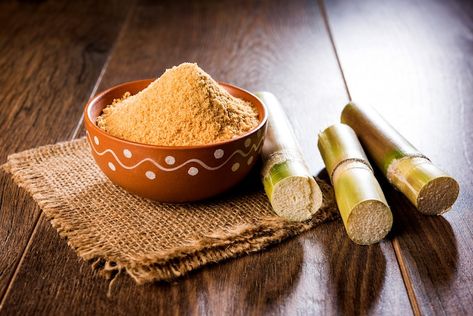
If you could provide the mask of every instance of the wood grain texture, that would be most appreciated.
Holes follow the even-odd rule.
[[[207,314],[211,315],[232,314],[240,315],[281,314],[410,314],[411,310],[393,250],[389,242],[369,247],[355,246],[346,236],[341,222],[333,222],[263,252],[202,269],[171,284],[156,284],[137,286],[127,277],[119,276],[113,285],[110,298],[107,297],[108,281],[95,277],[87,263],[81,262],[45,219],[41,217],[37,232],[3,307],[3,312],[10,314],[157,314]],[[318,7],[314,1],[268,1],[152,2],[143,1],[138,4],[112,55],[100,85],[100,90],[123,81],[157,76],[167,68],[185,61],[195,61],[217,79],[234,83],[250,90],[269,90],[276,94],[287,111],[312,171],[316,174],[324,167],[316,149],[316,135],[319,130],[333,123],[338,117],[339,108],[346,100],[344,87]]]
[[[120,7],[97,4],[93,1],[87,1],[82,3],[66,2],[27,3],[1,2],[0,8],[0,163],[6,162],[6,155],[31,147],[68,139],[76,124],[83,106],[90,94],[114,40],[124,15]],[[26,193],[13,184],[9,176],[2,171],[0,175],[0,266],[0,299],[2,298],[25,248],[40,213],[36,205]]]
[[[420,215],[401,194],[385,186],[395,213],[396,230],[394,234],[398,240],[400,252],[404,259],[421,312],[425,314],[444,314],[448,315],[473,314],[473,265],[473,233],[472,229],[473,169],[473,128],[471,122],[473,118],[473,66],[471,62],[472,48],[473,4],[467,1],[395,1],[389,3],[378,1],[331,1],[327,3],[329,17],[345,77],[354,101],[373,105],[403,134],[426,155],[458,180],[461,186],[460,197],[451,211],[443,216],[433,217]]]

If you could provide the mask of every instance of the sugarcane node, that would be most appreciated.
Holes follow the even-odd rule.
[[[350,102],[344,108],[341,115],[341,122],[351,126],[356,133],[364,147],[377,166],[383,173],[394,187],[405,195],[409,200],[421,213],[429,215],[439,215],[451,209],[459,194],[460,187],[457,181],[432,163],[428,158],[421,153],[401,135],[382,117],[372,107],[362,106]]]
[[[373,170],[371,166],[368,161],[358,158],[350,158],[339,162],[339,163],[334,166],[332,171],[329,175],[331,180],[332,178],[333,180],[334,175],[339,167],[343,166],[345,164],[349,164],[353,162],[356,162],[361,163],[368,167],[372,172]]]

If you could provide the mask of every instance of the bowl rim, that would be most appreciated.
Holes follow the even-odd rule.
[[[143,81],[150,81],[150,83],[156,79],[149,78],[147,79],[142,79],[129,81],[115,85],[97,94],[88,101],[84,107],[84,112],[83,112],[85,123],[85,128],[87,132],[90,127],[103,136],[107,137],[115,141],[135,146],[139,146],[152,149],[171,150],[179,150],[202,149],[225,145],[241,140],[255,133],[265,125],[268,119],[268,110],[265,104],[254,94],[242,88],[225,82],[217,81],[218,84],[222,86],[226,86],[240,91],[254,98],[260,102],[263,116],[258,125],[240,136],[227,140],[208,144],[196,145],[174,146],[148,144],[127,140],[114,136],[100,129],[90,118],[89,113],[94,103],[105,95],[118,88],[131,84]],[[258,114],[260,112],[257,106]]]

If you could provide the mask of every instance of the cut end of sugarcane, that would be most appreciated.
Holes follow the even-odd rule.
[[[304,221],[309,219],[320,209],[322,202],[322,193],[318,185],[312,177],[296,176],[292,176],[283,179],[276,184],[273,188],[271,203],[274,211],[280,216],[292,221]]]
[[[451,209],[459,194],[459,183],[454,179],[447,176],[438,177],[428,182],[420,191],[417,198],[417,207],[420,212],[429,215],[439,215]]]
[[[380,241],[388,234],[391,229],[393,221],[392,214],[389,207],[381,201],[375,200],[365,200],[356,205],[351,212],[346,225],[347,233],[350,239],[356,243],[362,245],[368,245],[376,243]]]
[[[264,92],[260,92],[256,94],[266,105],[269,111],[268,122],[268,129],[262,151],[263,164],[262,173],[262,179],[265,191],[275,213],[288,220],[295,221],[304,221],[310,219],[320,208],[322,204],[322,192],[309,171],[306,165],[291,127],[282,107],[275,96],[270,93]]]
[[[433,164],[431,161],[424,157],[406,157],[395,161],[388,167],[388,180],[412,202],[421,213],[428,215],[438,215],[446,212],[454,205],[459,193],[459,185],[457,181]]]

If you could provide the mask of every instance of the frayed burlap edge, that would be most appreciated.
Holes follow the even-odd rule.
[[[185,246],[166,251],[120,261],[92,247],[71,244],[68,240],[68,245],[75,250],[78,256],[84,260],[92,263],[92,269],[102,276],[108,278],[113,277],[123,270],[139,284],[155,281],[170,281],[209,264],[255,252],[311,229],[321,223],[338,217],[331,187],[324,180],[317,180],[324,194],[324,202],[322,207],[316,215],[310,220],[302,223],[296,222],[289,222],[281,218],[275,217],[262,218],[256,225],[245,224],[230,230],[222,230],[207,236],[202,236],[197,240],[191,241]],[[70,227],[60,220],[59,214],[72,208],[67,202],[54,194],[47,186],[43,175],[31,174],[30,167],[35,164],[28,158],[40,151],[47,152],[51,147],[72,146],[79,146],[81,139],[37,148],[10,155],[7,162],[1,166],[3,170],[11,174],[15,183],[29,193],[37,203],[53,226],[62,238],[75,237],[80,237],[81,231]]]

